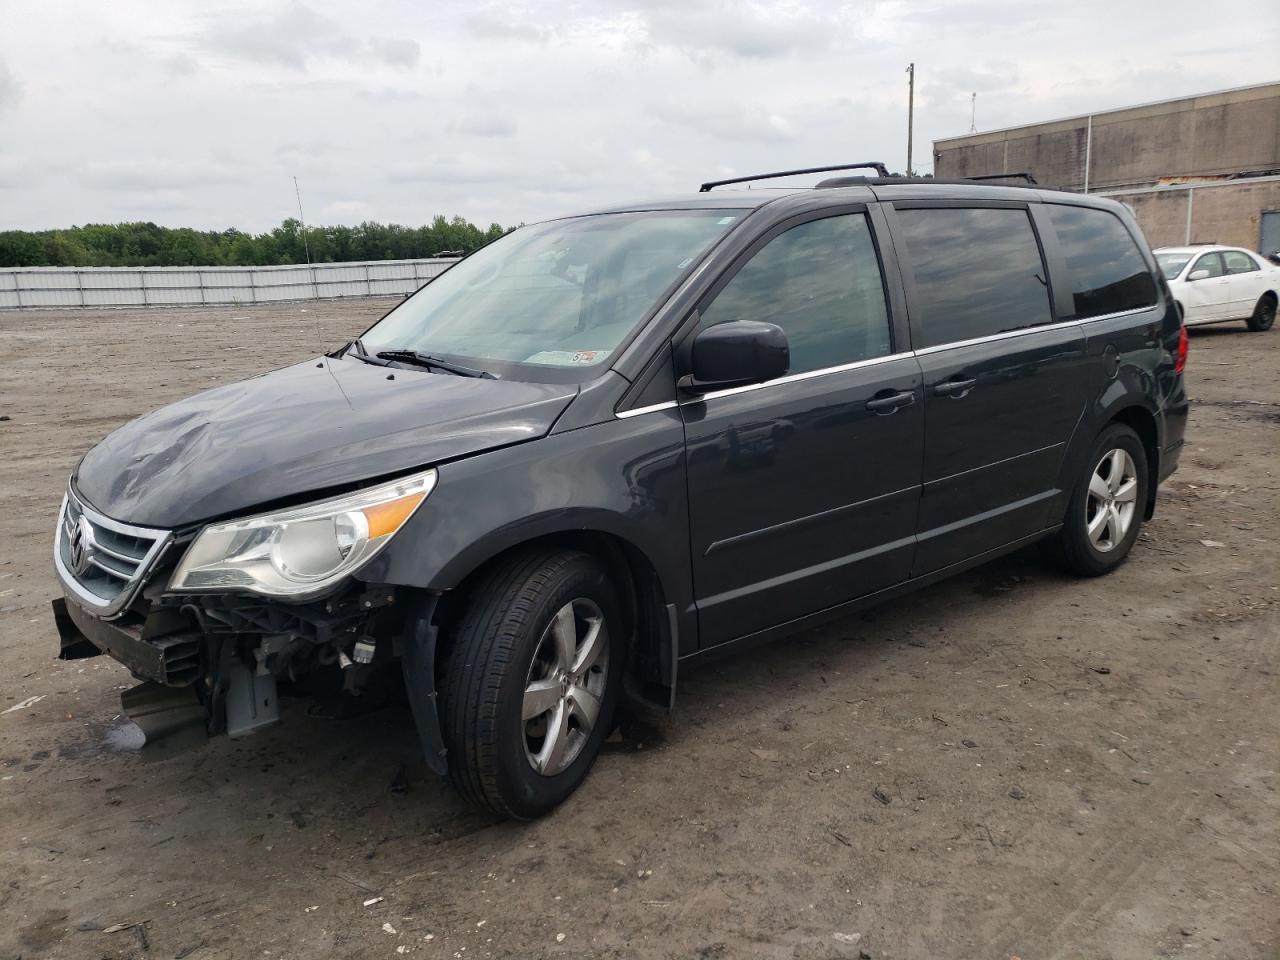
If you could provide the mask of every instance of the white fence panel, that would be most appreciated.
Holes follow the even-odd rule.
[[[80,281],[74,272],[68,273],[60,273],[49,271],[41,275],[42,285],[49,289],[72,290],[78,289],[81,285]]]
[[[398,295],[412,292],[456,262],[453,258],[253,267],[0,268],[0,308],[73,307],[186,306],[265,303],[352,297]]]

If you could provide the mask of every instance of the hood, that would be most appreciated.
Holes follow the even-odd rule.
[[[138,525],[171,529],[222,516],[246,513],[265,503],[429,466],[434,463],[544,436],[578,391],[578,387],[462,377],[413,369],[379,367],[358,361],[322,357],[199,394],[141,417],[116,430],[85,455],[73,478],[78,492],[97,510],[115,519]]]

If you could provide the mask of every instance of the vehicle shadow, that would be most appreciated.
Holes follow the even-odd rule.
[[[1185,328],[1190,339],[1211,339],[1221,337],[1230,337],[1242,335],[1254,335],[1254,331],[1249,330],[1243,321],[1224,321],[1220,323],[1190,326]]]
[[[149,808],[176,811],[195,836],[208,829],[210,815],[240,812],[242,833],[283,823],[298,831],[313,830],[357,843],[375,824],[386,836],[369,840],[371,860],[382,843],[406,834],[426,843],[443,843],[493,826],[495,821],[467,806],[442,779],[430,772],[424,763],[407,705],[401,701],[352,719],[332,720],[316,715],[304,701],[285,701],[281,723],[242,740],[214,739],[192,750],[151,762],[151,757],[126,749],[87,749],[85,743],[64,747],[63,756],[93,759],[103,781],[124,777],[129,783],[111,788],[116,798],[145,790]],[[802,703],[807,695],[802,688],[818,674],[853,675],[907,644],[915,648],[938,641],[936,620],[946,619],[962,632],[966,616],[981,606],[1016,590],[1031,594],[1075,582],[1042,564],[1034,550],[1025,550],[912,594],[767,644],[745,645],[731,653],[682,666],[676,708],[671,715],[629,712],[605,746],[606,763],[644,763],[643,754],[708,737],[715,742],[728,732],[719,728],[760,710],[783,712]],[[121,739],[119,723],[94,735],[103,742]]]

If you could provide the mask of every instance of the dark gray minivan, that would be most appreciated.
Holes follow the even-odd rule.
[[[1155,261],[1127,209],[1114,201],[1021,185],[844,175],[807,189],[704,190],[688,198],[623,206],[520,228],[458,263],[340,350],[170,405],[119,428],[86,454],[71,477],[58,521],[54,561],[66,597],[53,601],[64,659],[108,653],[144,682],[123,695],[126,709],[151,736],[182,725],[239,736],[277,719],[277,691],[334,685],[355,693],[400,670],[428,763],[476,803],[499,814],[527,819],[550,810],[581,783],[624,702],[671,707],[680,662],[860,608],[1041,540],[1075,573],[1101,575],[1123,562],[1180,455],[1186,418],[1186,335]]]

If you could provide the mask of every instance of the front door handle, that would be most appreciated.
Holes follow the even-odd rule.
[[[954,378],[936,384],[933,388],[934,395],[958,398],[965,396],[977,383],[976,378]]]
[[[887,415],[891,414],[901,407],[911,405],[915,399],[914,391],[900,391],[885,394],[883,391],[866,402],[866,409],[878,415]]]

